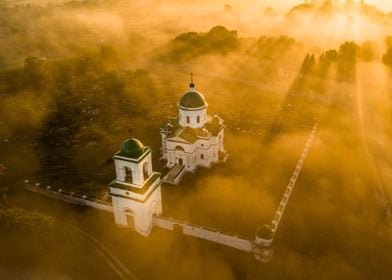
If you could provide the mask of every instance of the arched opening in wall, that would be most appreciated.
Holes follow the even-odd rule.
[[[186,116],[186,123],[189,124],[190,122],[190,117],[188,116]]]
[[[143,164],[143,176],[145,181],[147,178],[149,178],[150,174],[148,164],[150,163],[146,162]]]
[[[124,167],[125,173],[125,182],[130,183],[132,184],[133,182],[132,169],[128,167]]]
[[[200,157],[202,159],[204,159],[204,154],[201,154]]]
[[[180,155],[177,153],[176,156],[176,157],[179,156],[177,159],[178,160],[176,160],[179,165],[183,165],[184,164],[182,156],[183,156],[182,153]],[[175,149],[176,152],[180,152],[185,152],[185,149],[181,146],[176,146]]]
[[[135,230],[134,214],[132,210],[130,209],[125,209],[125,211],[124,211],[126,216],[127,226],[129,229],[134,230]]]
[[[197,116],[196,118],[196,122],[199,123],[200,123],[200,116]]]
[[[176,145],[175,150],[178,151],[184,152],[186,150],[181,146],[177,146]]]

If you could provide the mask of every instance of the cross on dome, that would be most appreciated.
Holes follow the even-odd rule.
[[[131,139],[133,139],[133,131],[130,127],[128,131],[129,132],[130,138]]]
[[[190,88],[195,88],[195,85],[193,81],[193,76],[194,76],[193,72],[190,73],[191,79],[191,83],[189,84]]]

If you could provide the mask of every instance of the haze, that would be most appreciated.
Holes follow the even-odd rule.
[[[0,249],[0,279],[133,279],[128,272],[140,279],[389,279],[392,274],[392,232],[391,227],[392,163],[392,2],[377,0],[345,4],[334,1],[317,1],[312,4],[291,0],[240,1],[168,0],[156,1],[96,0],[78,1],[0,0]],[[176,117],[179,100],[189,88],[191,71],[197,88],[207,101],[209,115],[218,114],[225,122],[225,147],[230,155],[226,162],[186,174],[178,186],[162,184],[163,216],[254,239],[258,226],[271,225],[313,128],[318,127],[273,241],[273,258],[263,264],[251,253],[155,227],[147,238],[130,229],[117,227],[112,214],[84,206],[75,206],[41,194],[49,190],[94,198],[111,203],[108,185],[116,176],[112,157],[131,134],[151,149],[153,170],[166,174],[168,170],[161,159],[161,131],[168,116]],[[40,194],[29,192],[24,180],[44,189]]]

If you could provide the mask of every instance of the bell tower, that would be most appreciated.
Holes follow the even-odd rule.
[[[110,194],[111,195],[116,224],[120,226],[128,227],[133,229],[139,233],[148,236],[153,226],[152,221],[152,215],[159,215],[162,213],[161,190],[161,173],[152,171],[152,164],[151,149],[133,137],[131,132],[130,138],[123,143],[120,150],[113,156],[116,172],[116,179],[109,184]]]

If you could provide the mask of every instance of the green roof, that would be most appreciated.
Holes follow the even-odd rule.
[[[195,142],[201,137],[208,137],[208,131],[205,131],[201,128],[194,128],[186,127],[178,134],[178,138],[179,137],[190,143],[194,143]]]
[[[116,155],[136,159],[140,157],[143,153],[149,149],[149,148],[145,146],[138,140],[134,138],[130,138],[124,142],[123,143],[119,152],[116,153]]]
[[[209,131],[213,136],[217,136],[224,127],[225,126],[221,123],[221,119],[217,116],[213,116],[205,125],[206,130],[202,128],[180,127],[178,123],[178,119],[172,118],[168,118],[168,120],[161,131],[165,131],[167,135],[169,141],[170,140],[177,137],[189,143],[195,143],[198,139],[203,138],[209,138]]]
[[[194,90],[191,90],[183,95],[180,101],[180,107],[189,108],[198,108],[205,107],[207,104],[205,100],[203,95],[199,92]]]

